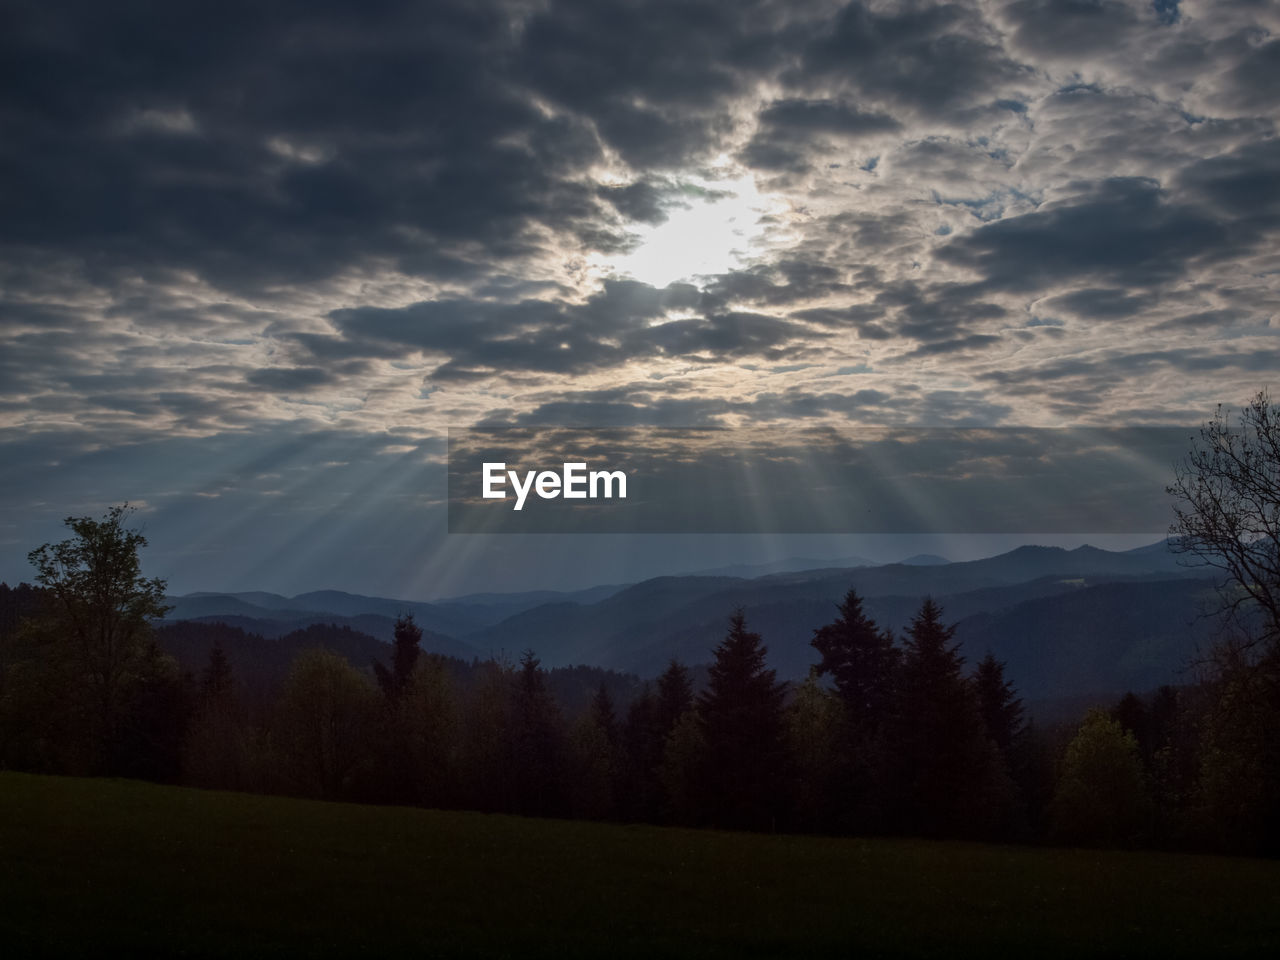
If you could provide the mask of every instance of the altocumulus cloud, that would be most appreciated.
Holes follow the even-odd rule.
[[[454,427],[486,422],[717,423],[1005,423],[1178,422],[1266,383],[1275,371],[1280,183],[1280,14],[1274,6],[1234,0],[1044,0],[929,2],[563,0],[441,3],[9,3],[0,42],[5,128],[0,154],[0,444],[7,461],[71,465],[104,448],[138,451],[132,494],[163,511],[166,496],[195,495],[148,452],[191,441],[247,461],[286,436],[392,436],[416,450]],[[70,481],[53,505],[47,476],[17,470],[6,477],[7,538],[24,543],[74,503],[99,504],[107,490]],[[673,239],[719,243],[720,267],[700,275],[675,262],[661,278],[628,275],[629,258]]]

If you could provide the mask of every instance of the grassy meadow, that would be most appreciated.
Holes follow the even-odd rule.
[[[0,773],[0,941],[7,956],[97,954],[112,946],[187,955],[552,956],[558,957],[943,956],[1023,953],[1028,956],[1259,955],[1280,951],[1280,862],[1144,852],[1099,852],[905,840],[787,837],[527,819],[518,817],[316,802],[112,781]]]

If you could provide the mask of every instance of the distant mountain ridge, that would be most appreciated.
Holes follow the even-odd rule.
[[[835,605],[852,586],[866,599],[869,612],[884,626],[901,632],[926,594],[939,600],[967,655],[976,660],[989,649],[1009,663],[1009,676],[1027,697],[1075,696],[1130,687],[1148,688],[1172,680],[1195,650],[1211,641],[1209,627],[1192,623],[1213,590],[1202,569],[1187,569],[1164,543],[1129,551],[1029,546],[979,560],[951,562],[924,554],[896,564],[782,570],[749,578],[726,575],[670,576],[567,593],[474,594],[430,603],[361,596],[330,589],[288,598],[266,593],[192,594],[174,599],[170,620],[224,621],[264,636],[280,636],[317,623],[336,623],[389,641],[395,616],[411,612],[424,631],[424,648],[464,659],[533,650],[547,667],[583,664],[655,676],[673,655],[690,664],[705,663],[721,638],[728,613],[740,606],[768,644],[770,662],[784,679],[801,679],[817,657],[809,644],[814,629],[835,617]]]

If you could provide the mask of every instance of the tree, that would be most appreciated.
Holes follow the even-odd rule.
[[[219,639],[215,639],[206,666],[201,674],[196,708],[183,749],[185,781],[201,787],[237,790],[249,787],[250,743],[248,727],[237,697],[234,672]]]
[[[658,819],[662,806],[662,786],[659,780],[658,769],[663,759],[664,745],[664,734],[660,725],[658,701],[647,683],[629,704],[621,733],[621,764],[618,796],[623,819],[651,821]]]
[[[1007,758],[1022,732],[1024,726],[1022,700],[1017,697],[1013,687],[1004,677],[1004,665],[989,651],[974,671],[973,682],[983,720],[988,734]]]
[[[573,816],[589,819],[607,819],[616,814],[615,787],[618,781],[618,723],[612,700],[605,683],[601,682],[588,708],[576,722],[570,735],[571,773],[569,785]]]
[[[512,740],[515,750],[512,769],[518,813],[535,816],[563,815],[567,807],[564,774],[566,747],[562,718],[558,706],[546,688],[545,675],[533,650],[525,650],[515,675],[512,702]]]
[[[1062,774],[1050,808],[1051,827],[1055,838],[1071,842],[1110,845],[1131,843],[1140,836],[1150,809],[1142,764],[1135,737],[1104,712],[1096,709],[1089,712],[1066,751]]]
[[[786,794],[784,695],[786,685],[776,682],[776,671],[765,668],[767,650],[759,634],[746,630],[744,614],[740,609],[731,616],[728,634],[715,650],[715,659],[709,669],[709,685],[698,698],[698,714],[705,743],[704,784],[711,815],[723,826],[752,829],[768,829],[775,825]]]
[[[1168,490],[1176,498],[1173,548],[1222,573],[1221,608],[1227,622],[1222,638],[1212,652],[1208,682],[1211,704],[1201,745],[1202,759],[1197,791],[1201,808],[1209,814],[1213,831],[1233,847],[1273,852],[1280,847],[1280,832],[1274,813],[1280,803],[1280,712],[1280,415],[1262,390],[1240,412],[1238,425],[1219,407],[1214,417],[1202,426],[1199,437]]]
[[[1280,412],[1273,407],[1263,390],[1242,410],[1236,427],[1220,405],[1214,417],[1202,426],[1198,439],[1167,490],[1175,499],[1175,520],[1170,529],[1174,549],[1190,555],[1197,563],[1220,569],[1226,576],[1222,597],[1224,611],[1238,616],[1251,608],[1263,614],[1259,639],[1271,655],[1280,655]]]
[[[1013,789],[994,743],[987,737],[974,688],[963,675],[964,658],[954,648],[955,627],[943,624],[941,608],[927,596],[909,626],[901,673],[900,696],[887,749],[899,798],[900,826],[909,831],[938,836],[982,835],[989,832],[1002,820],[1012,800]]]
[[[875,733],[885,718],[894,696],[894,681],[900,658],[890,633],[882,630],[864,613],[861,597],[851,588],[838,607],[840,616],[834,621],[815,630],[811,644],[822,656],[817,668],[819,675],[831,674],[855,730],[865,734]]]
[[[812,668],[786,711],[788,750],[791,761],[791,824],[795,828],[806,831],[830,830],[840,822],[842,807],[849,799],[840,788],[845,770],[841,759],[847,742],[848,714],[839,698],[819,683],[816,668]]]
[[[657,700],[658,724],[664,737],[671,733],[681,718],[693,705],[693,693],[689,670],[674,657],[657,680]]]
[[[171,672],[172,664],[158,655],[151,636],[151,621],[164,615],[169,608],[164,604],[165,581],[143,577],[138,552],[148,542],[141,532],[124,527],[133,510],[126,504],[110,508],[103,518],[69,517],[64,521],[76,536],[55,544],[47,543],[27,555],[37,570],[37,582],[48,591],[49,605],[32,627],[44,640],[45,655],[66,670],[70,684],[63,693],[74,702],[84,695],[93,769],[107,773],[119,771],[123,759],[119,754],[124,722],[137,697],[160,672]]]
[[[816,669],[818,675],[830,675],[834,680],[845,722],[837,729],[842,741],[828,776],[827,787],[838,800],[833,806],[830,827],[841,831],[874,832],[883,828],[885,820],[885,734],[895,711],[902,657],[890,632],[882,629],[864,612],[862,598],[851,588],[838,606],[838,619],[815,630],[810,644],[822,655]]]
[[[301,653],[295,660],[285,684],[281,704],[288,767],[295,787],[305,795],[328,799],[364,800],[373,767],[370,748],[377,715],[377,692],[370,681],[341,656],[329,650],[317,649]]]
[[[389,701],[399,700],[412,682],[415,666],[421,653],[420,646],[423,631],[414,622],[412,614],[397,617],[393,628],[394,646],[392,670],[388,670],[383,664],[375,661],[374,670],[379,684]]]

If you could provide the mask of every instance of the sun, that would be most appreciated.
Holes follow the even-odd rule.
[[[761,254],[765,249],[770,219],[781,211],[780,200],[758,192],[753,176],[739,176],[726,179],[681,178],[684,194],[679,203],[667,209],[668,219],[661,224],[634,230],[640,236],[640,244],[625,254],[600,257],[597,265],[605,271],[659,287],[700,276],[725,273],[741,267]]]

